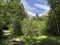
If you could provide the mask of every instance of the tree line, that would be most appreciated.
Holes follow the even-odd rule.
[[[36,16],[37,17],[32,17],[30,21],[28,17],[27,19],[27,13],[26,13],[24,8],[23,5],[22,3],[21,5],[21,0],[9,0],[3,1],[5,0],[0,0],[0,38],[4,37],[3,36],[3,30],[9,30],[11,28],[12,33],[11,31],[12,35],[13,36],[22,36],[20,35],[28,36],[26,35],[34,36],[38,36],[43,34],[47,32],[48,35],[48,33],[54,35],[59,35],[60,33],[60,0],[48,0],[48,2],[50,6],[50,10],[48,14],[48,16],[44,16],[40,17]]]

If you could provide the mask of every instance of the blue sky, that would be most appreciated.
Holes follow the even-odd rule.
[[[26,12],[32,15],[33,15],[37,14],[35,13],[42,14],[45,12],[49,11],[50,7],[49,8],[47,0],[21,0],[21,1],[23,4]]]

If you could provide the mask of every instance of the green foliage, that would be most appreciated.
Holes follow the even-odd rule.
[[[18,40],[23,41],[25,45],[49,45],[47,44],[52,45],[60,45],[60,37],[56,37],[48,35],[43,35],[41,36],[36,36],[38,37],[34,36],[24,36],[15,38],[14,40]]]
[[[26,14],[24,9],[23,4],[20,3],[21,1],[20,0],[6,0],[5,2],[4,0],[0,0],[0,30],[1,31],[0,34],[2,33],[2,35],[0,35],[1,36],[3,35],[3,30],[7,30],[10,29],[10,26],[13,32],[12,32],[12,35],[18,36],[17,35],[21,35],[22,33],[21,33],[21,22],[24,18],[26,18]],[[18,34],[17,34],[18,33]],[[20,34],[19,33],[20,33]],[[15,35],[16,34],[16,35]]]
[[[49,17],[48,26],[49,24],[48,29],[48,33],[50,33],[54,35],[59,35],[60,33],[60,19],[59,21],[60,17],[60,0],[48,0],[48,1],[50,5],[51,9],[49,13]]]
[[[13,36],[18,36],[22,35],[21,27],[21,23],[20,25],[21,21],[18,19],[16,19],[13,25],[14,25],[13,30]]]
[[[2,38],[3,34],[3,30],[4,26],[8,25],[9,23],[9,17],[6,12],[8,12],[6,10],[6,6],[3,1],[4,0],[0,0],[0,35]]]
[[[37,20],[33,18],[31,20],[27,19],[24,19],[22,22],[22,31],[25,36],[29,35],[32,36],[38,36],[43,34],[43,31],[45,34],[45,31],[47,27],[46,28],[46,24],[48,17],[46,16],[42,16],[44,17],[39,17]]]
[[[8,42],[8,40],[0,40],[0,45],[9,45]]]
[[[22,4],[20,4],[20,0],[17,1],[17,0],[12,1],[13,0],[8,1],[8,8],[11,10],[9,10],[11,14],[11,18],[12,16],[11,20],[12,24],[12,28],[13,32],[12,31],[13,34],[11,35],[15,36],[13,35],[17,36],[22,34],[21,29],[21,22],[26,16],[24,9]]]
[[[23,37],[22,38],[20,37],[18,38],[22,41],[23,39],[25,43],[25,45],[49,45],[47,44],[52,45],[60,45],[60,39],[58,40],[57,38],[53,37],[54,38],[47,36],[40,36],[47,33],[46,32],[47,30],[48,33],[46,34],[50,33],[50,34],[54,34],[55,35],[60,34],[60,0],[48,0],[49,3],[51,7],[51,9],[49,13],[49,16],[45,16],[39,17],[37,13],[36,16],[37,17],[32,17],[31,19],[27,18],[26,19],[27,15],[26,17],[27,13],[26,14],[23,6],[23,3],[22,5],[20,0],[5,0],[7,1],[0,0],[0,45],[8,45],[8,40],[4,40],[4,38],[2,41],[2,37],[4,37],[3,34],[3,30],[9,30],[11,34],[11,36],[15,37],[13,36],[19,37],[17,36],[22,36],[23,33]],[[9,36],[8,34],[7,38]]]

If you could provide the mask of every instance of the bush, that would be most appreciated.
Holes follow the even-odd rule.
[[[32,20],[26,19],[25,18],[22,22],[22,30],[23,34],[27,36],[27,35],[34,36],[38,36],[43,34],[44,32],[45,34],[46,27],[47,17],[40,17],[36,20],[32,18],[30,19]],[[39,21],[39,19],[40,19],[40,20]]]

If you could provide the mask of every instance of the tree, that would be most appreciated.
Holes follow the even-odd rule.
[[[41,16],[43,17],[38,17],[37,21],[33,16],[30,21],[29,19],[24,19],[22,22],[22,29],[24,36],[39,36],[43,34],[44,33],[45,33],[47,27],[46,26],[46,21],[47,23],[48,17],[46,16]]]
[[[48,1],[50,5],[51,9],[49,13],[49,23],[50,21],[49,26],[49,31],[52,31],[50,33],[56,34],[60,34],[60,20],[59,22],[60,16],[60,0],[48,0]]]
[[[36,12],[36,18],[38,18],[38,14]]]
[[[7,0],[3,1],[5,0],[0,0],[0,24],[1,34],[3,32],[3,28],[4,30],[6,26],[7,27],[11,25],[12,29],[13,32],[11,32],[15,35],[16,34],[17,35],[21,35],[21,22],[25,17],[26,19],[26,14],[24,9],[23,4],[22,5],[20,0]],[[18,31],[20,34],[17,34]]]
[[[17,36],[22,35],[21,26],[21,22],[26,16],[25,10],[24,9],[23,4],[21,4],[20,0],[8,0],[7,5],[7,6],[9,10],[8,10],[11,15],[12,28],[13,33],[12,31],[13,35]]]
[[[7,10],[6,5],[5,5],[3,0],[0,0],[0,36],[3,36],[3,30],[8,28],[9,20],[9,15],[7,15]]]
[[[14,16],[14,21],[13,24],[14,26],[13,26],[13,29],[14,31],[13,32],[14,32],[14,35],[16,34],[17,36],[22,35],[22,30],[21,30],[21,21],[26,17],[25,11],[22,4],[20,4],[20,0],[18,2],[15,2],[18,3],[15,7],[18,7],[18,8],[16,8],[17,10],[16,11],[17,12],[16,15]],[[18,12],[17,11],[18,11]]]

